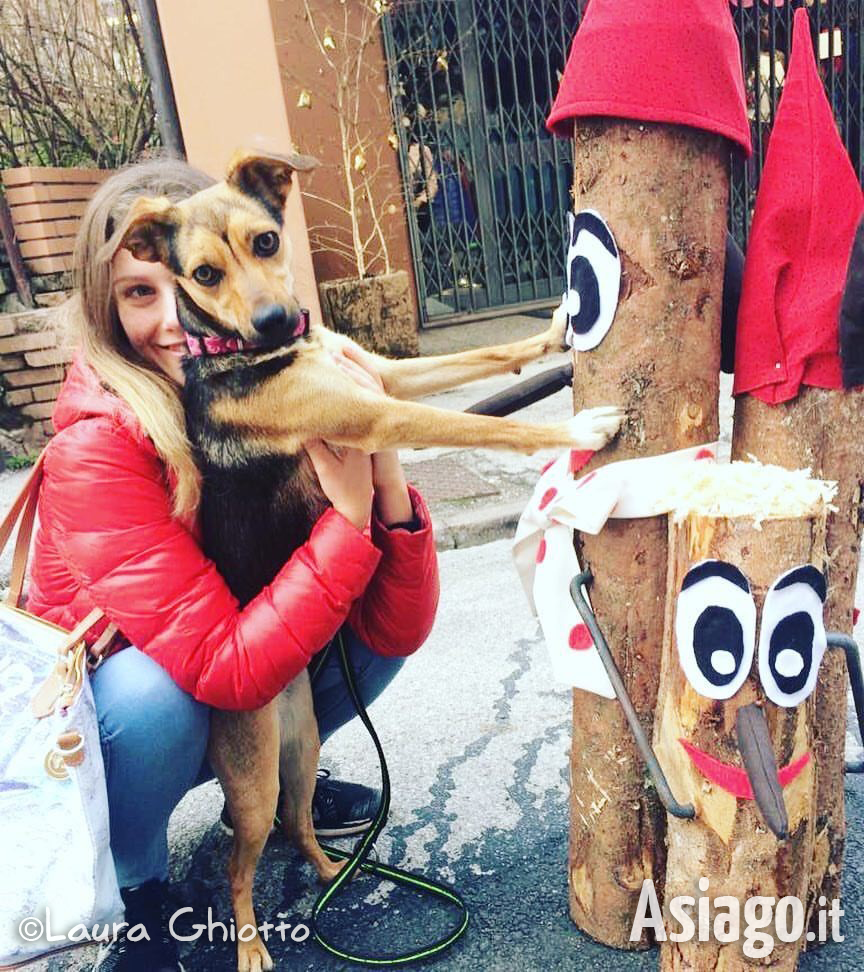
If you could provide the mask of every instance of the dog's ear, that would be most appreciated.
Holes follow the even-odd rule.
[[[98,258],[110,261],[122,247],[128,249],[136,259],[151,262],[161,262],[177,274],[181,273],[171,246],[173,238],[180,223],[180,216],[175,205],[166,197],[153,198],[143,197],[136,200],[130,208],[126,217],[99,252]]]
[[[318,165],[318,161],[312,157],[296,154],[282,156],[245,152],[240,152],[232,159],[226,178],[227,183],[245,194],[259,200],[281,225],[284,208],[294,171],[310,171]]]

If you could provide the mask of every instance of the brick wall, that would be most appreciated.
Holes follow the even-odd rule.
[[[39,450],[53,432],[50,418],[72,350],[59,347],[54,312],[50,309],[39,310],[0,315],[0,454],[15,456],[31,455]]]

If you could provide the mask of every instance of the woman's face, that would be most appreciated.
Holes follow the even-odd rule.
[[[120,249],[112,261],[112,290],[121,324],[133,349],[142,357],[154,364],[172,380],[181,385],[185,382],[181,362],[187,350],[184,334],[178,322],[173,274],[162,263],[137,260],[127,249]]]

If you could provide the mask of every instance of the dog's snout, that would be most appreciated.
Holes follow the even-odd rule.
[[[285,308],[279,304],[270,304],[260,308],[254,312],[251,323],[255,330],[264,337],[269,337],[287,329],[290,324],[289,315]]]

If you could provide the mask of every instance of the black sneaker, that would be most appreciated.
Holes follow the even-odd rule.
[[[331,779],[329,770],[319,769],[312,807],[313,825],[317,836],[328,838],[349,836],[367,831],[377,811],[380,799],[379,791],[360,784],[343,782]],[[220,816],[220,826],[229,836],[233,836],[233,823],[226,803],[224,803]],[[282,827],[278,811],[273,822],[276,829]]]
[[[369,829],[378,810],[380,799],[379,791],[361,784],[332,780],[328,770],[319,769],[312,807],[313,825],[317,836],[328,838],[344,837],[363,833]]]
[[[167,883],[152,880],[135,888],[120,890],[125,906],[125,926],[118,940],[102,944],[93,970],[100,972],[185,972],[179,960],[176,942],[168,932],[165,910]],[[146,937],[138,926],[143,926],[146,931]],[[127,935],[134,930],[133,941]]]

